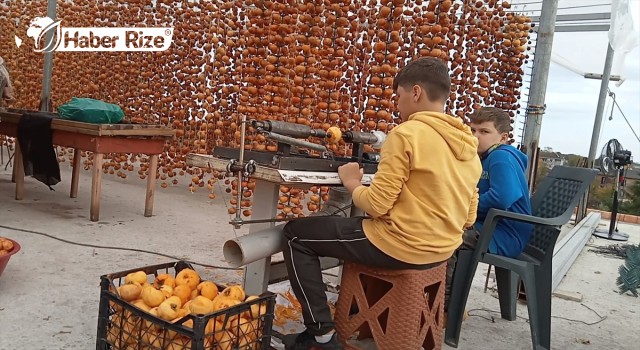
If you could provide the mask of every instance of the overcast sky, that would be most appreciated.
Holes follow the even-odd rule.
[[[585,78],[559,64],[551,62],[545,102],[547,106],[546,113],[543,119],[540,140],[540,147],[551,147],[556,151],[564,153],[573,153],[588,156],[601,81]],[[575,70],[590,73],[602,73],[608,43],[607,32],[560,33],[555,33],[553,45],[553,54],[569,61]],[[621,74],[626,80],[618,88],[613,81],[609,86],[616,96],[616,100],[636,133],[640,136],[640,49],[637,47],[626,55],[624,67],[615,66],[613,74]],[[607,102],[605,116],[601,131],[596,157],[600,156],[600,149],[609,139],[617,138],[624,147],[632,152],[636,163],[640,160],[640,144],[618,110],[614,109],[612,121],[608,120],[611,110],[611,100]],[[558,0],[558,14],[588,13],[610,12],[612,6],[602,6],[568,9],[561,8],[599,4],[610,4],[612,0]],[[631,13],[634,18],[634,30],[639,33],[640,0],[630,0]],[[540,1],[528,0],[518,0],[513,3],[527,3],[527,10],[540,9]],[[517,122],[516,129],[521,128],[524,118],[520,117]],[[539,15],[540,11],[532,11],[530,15]],[[517,130],[516,137],[522,132]]]

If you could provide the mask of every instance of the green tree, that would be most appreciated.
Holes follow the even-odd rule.
[[[600,185],[600,180],[596,180],[591,184],[589,192],[589,196],[587,206],[589,208],[606,211],[610,211],[613,201],[613,194],[614,190],[612,184],[607,184],[603,186]]]
[[[621,213],[636,215],[640,215],[640,181],[635,181],[628,189],[627,193],[628,201],[621,203],[620,210]]]
[[[574,167],[578,166],[579,162],[585,157],[579,155],[573,154],[568,154],[566,157],[568,164],[566,165]]]
[[[539,159],[536,171],[536,176],[534,186],[534,192],[541,180],[548,175],[549,171],[550,171],[542,160]]]

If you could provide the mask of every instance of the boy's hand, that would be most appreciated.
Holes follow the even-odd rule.
[[[351,192],[357,187],[361,185],[361,181],[363,176],[363,170],[357,162],[352,162],[341,166],[338,169],[338,174],[344,186]]]
[[[4,99],[7,101],[11,101],[15,100],[15,98],[13,94],[13,88],[9,86],[6,86],[4,89],[3,99]]]

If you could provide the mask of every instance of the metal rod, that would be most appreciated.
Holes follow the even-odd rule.
[[[266,132],[271,132],[297,138],[306,138],[311,136],[324,137],[326,136],[326,132],[323,130],[317,130],[313,129],[309,126],[300,124],[278,121],[274,121],[269,120],[265,121],[252,121],[253,126]]]
[[[240,150],[239,161],[241,168],[237,174],[237,190],[236,216],[234,221],[236,222],[236,228],[240,228],[239,227],[238,223],[242,221],[241,216],[241,204],[243,189],[242,187],[244,167],[244,162],[245,144],[246,138],[245,134],[246,130],[246,114],[243,114],[242,118],[241,127],[241,141]]]
[[[618,168],[616,172],[615,185],[615,190],[613,194],[613,202],[611,212],[609,229],[608,234],[612,238],[615,227],[616,219],[618,212],[619,199],[618,196],[620,189],[620,180],[622,169]]]
[[[598,102],[597,106],[589,152],[587,159],[587,168],[593,168],[600,136],[606,99],[613,61],[614,51],[610,44],[607,44],[607,50],[601,83]],[[577,217],[581,219],[585,217],[587,212],[587,205],[589,194],[588,190],[583,197],[583,198],[578,209]]]
[[[557,16],[557,22],[578,21],[601,20],[611,20],[611,13],[585,13],[583,14],[566,14]],[[530,16],[532,23],[538,23],[540,20],[540,16]]]
[[[241,222],[231,221],[230,224],[235,224],[244,225],[248,224],[265,223],[279,222],[290,221],[299,219],[301,218],[295,217],[285,217],[283,218],[261,219],[255,219],[247,220],[241,219]]]
[[[614,51],[610,44],[608,44],[604,67],[602,77],[596,113],[588,157],[588,161],[587,165],[589,168],[593,167],[598,145],[604,112],[604,110],[610,78],[614,55]]]
[[[301,140],[294,138],[278,134],[271,132],[264,134],[268,138],[295,146],[307,148],[321,152],[326,152],[327,150],[325,146],[306,141]]]
[[[51,88],[53,64],[53,51],[47,51],[44,55],[44,61],[43,74],[41,98],[39,107],[40,111],[51,112],[52,107],[51,94]],[[47,15],[49,17],[54,21],[56,20],[56,0],[48,0]],[[54,30],[49,30],[46,34],[46,43],[44,47],[50,47],[53,39]]]

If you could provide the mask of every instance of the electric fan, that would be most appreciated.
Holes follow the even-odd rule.
[[[609,230],[607,231],[597,230],[592,234],[598,237],[618,241],[628,241],[628,234],[618,232],[615,228],[618,211],[620,191],[624,183],[624,167],[631,164],[631,151],[625,150],[617,139],[610,139],[602,149],[601,154],[599,158],[600,162],[600,168],[604,176],[609,177],[615,177],[615,189],[613,195],[613,199]]]

